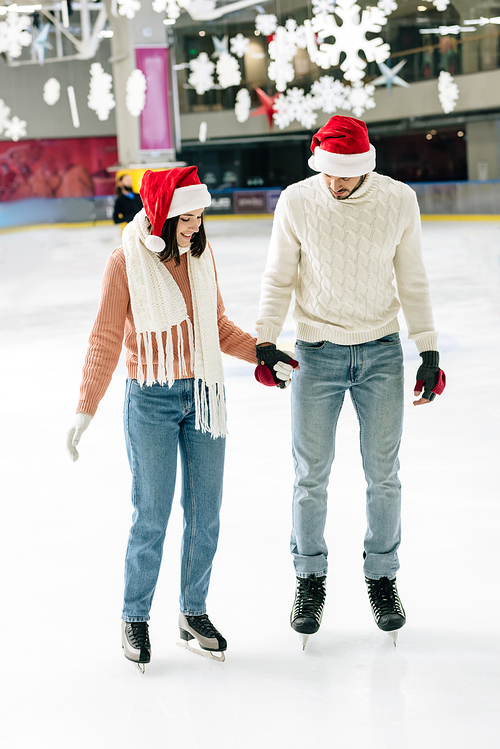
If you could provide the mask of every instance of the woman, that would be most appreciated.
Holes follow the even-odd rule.
[[[114,223],[125,225],[133,220],[134,216],[143,208],[143,204],[140,195],[133,192],[132,179],[129,174],[124,174],[117,180],[116,193],[117,197],[114,206],[113,217]]]
[[[256,364],[255,339],[228,320],[218,286],[212,251],[206,240],[202,213],[211,200],[207,187],[199,182],[196,166],[144,173],[140,193],[145,207],[124,230],[123,245],[111,254],[105,271],[100,306],[89,342],[75,424],[68,434],[68,448],[73,461],[78,459],[77,445],[108,386],[125,341],[128,374],[124,413],[125,436],[132,475],[133,520],[125,561],[125,587],[122,620],[122,641],[125,657],[137,663],[142,672],[152,656],[147,625],[160,566],[163,544],[173,500],[178,449],[181,457],[184,524],[181,553],[180,634],[185,645],[195,637],[205,654],[223,661],[227,643],[206,615],[206,598],[218,538],[226,430],[226,416],[221,351]]]

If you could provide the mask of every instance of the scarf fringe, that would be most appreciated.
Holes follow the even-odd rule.
[[[195,379],[194,387],[195,395],[195,407],[196,415],[195,428],[201,430],[203,433],[210,432],[212,438],[225,437],[227,433],[227,428],[225,398],[225,391],[223,383],[216,383],[208,387],[202,379]]]
[[[140,385],[150,386],[157,382],[162,385],[167,384],[171,388],[175,382],[174,351],[172,329],[163,331],[166,335],[166,346],[164,346],[162,331],[137,333],[138,362],[137,375],[137,380]],[[175,325],[177,334],[177,348],[180,377],[187,374],[187,367],[184,355],[184,338],[181,325]],[[157,376],[155,379],[153,363],[154,358],[153,345],[153,335],[155,336],[158,354],[158,367]],[[188,320],[188,333],[191,355],[194,356],[192,349],[193,336],[191,324]],[[146,376],[144,374],[141,352],[143,347],[145,352]]]

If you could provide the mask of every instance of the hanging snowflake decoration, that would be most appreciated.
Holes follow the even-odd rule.
[[[273,119],[276,125],[282,130],[296,120],[307,129],[311,129],[315,125],[317,118],[317,114],[314,110],[314,102],[313,97],[309,94],[304,95],[304,89],[292,88],[277,98],[274,106],[275,112]]]
[[[249,92],[246,88],[242,88],[237,92],[235,105],[234,110],[236,118],[238,122],[242,123],[248,120],[250,112],[251,106],[251,97]]]
[[[222,54],[218,60],[216,66],[216,70],[218,77],[218,81],[223,89],[233,86],[239,85],[241,81],[241,73],[237,59],[231,55],[227,54]]]
[[[59,100],[60,96],[61,86],[59,81],[55,78],[51,78],[46,81],[43,90],[43,98],[46,104],[53,106]]]
[[[140,10],[141,4],[139,0],[117,0],[118,10],[119,14],[128,18],[129,19],[135,18],[136,13]]]
[[[255,21],[255,25],[256,29],[262,34],[267,37],[272,35],[276,30],[278,26],[278,21],[277,17],[273,14],[261,14],[256,16]]]
[[[379,37],[367,40],[367,34],[377,34],[387,22],[387,15],[379,7],[372,7],[360,13],[360,9],[355,0],[338,0],[333,15],[314,16],[310,23],[305,22],[309,54],[312,61],[324,69],[338,66],[342,53],[346,56],[340,66],[346,79],[354,82],[363,80],[367,62],[382,62],[390,56],[390,46]],[[320,43],[318,50],[315,33],[322,39],[334,36],[334,43]],[[342,26],[337,23],[336,16],[342,21]],[[363,52],[366,60],[360,57],[359,51]]]
[[[250,43],[250,40],[242,35],[243,34],[239,33],[235,37],[230,39],[230,47],[231,51],[235,56],[239,58],[243,58],[247,51]]]
[[[22,137],[26,137],[26,121],[21,120],[19,117],[15,116],[10,120],[6,120],[4,128],[4,133],[6,137],[14,141],[18,141]]]
[[[1,135],[6,126],[9,120],[8,119],[11,112],[11,108],[6,105],[4,101],[0,98],[0,133]]]
[[[90,89],[88,97],[88,104],[89,108],[95,111],[99,120],[104,121],[108,119],[110,112],[116,105],[112,91],[112,76],[108,73],[106,73],[100,63],[93,63],[90,68],[91,79],[90,82]]]
[[[31,18],[26,15],[20,15],[13,12],[8,14],[6,20],[0,22],[0,53],[5,53],[12,58],[17,58],[21,56],[23,47],[29,46],[32,42],[32,35],[27,30],[31,24]]]
[[[146,78],[140,69],[133,70],[128,79],[126,85],[126,106],[130,114],[135,117],[139,116],[144,108],[146,100],[146,94],[147,82]]]
[[[198,94],[201,95],[214,87],[214,82],[213,75],[215,68],[215,64],[210,60],[205,52],[201,52],[199,56],[190,62],[190,68],[193,71],[188,78],[188,83],[193,86]]]
[[[345,109],[351,110],[356,117],[361,117],[366,110],[374,108],[376,105],[373,97],[375,92],[375,87],[371,84],[363,85],[362,81],[355,81],[350,87],[346,87],[346,100]]]
[[[176,20],[180,16],[182,8],[187,8],[191,0],[153,0],[152,7],[155,12],[160,13],[165,13],[168,19]]]
[[[450,73],[445,71],[441,71],[438,80],[438,93],[439,99],[444,112],[448,113],[454,110],[456,106],[456,103],[459,97],[459,91],[458,87]]]
[[[444,11],[448,7],[450,0],[432,0],[434,5],[438,11]]]
[[[398,4],[397,4],[396,0],[379,0],[377,6],[385,15],[389,15],[398,8]]]
[[[336,0],[313,0],[312,5],[313,15],[326,15],[330,14],[334,11]]]
[[[315,109],[321,109],[324,113],[331,114],[340,109],[350,109],[349,103],[345,100],[349,90],[341,81],[339,81],[330,76],[323,76],[313,83],[310,93],[313,95]]]
[[[268,70],[268,75],[271,80],[275,81],[277,91],[281,92],[285,91],[287,84],[293,80],[295,76],[295,70],[292,61],[297,51],[297,47],[295,30],[290,31],[284,27],[279,26],[276,30],[273,40],[268,44],[268,51],[271,61]]]

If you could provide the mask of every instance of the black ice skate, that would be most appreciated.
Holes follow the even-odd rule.
[[[379,580],[373,580],[365,577],[366,584],[373,615],[377,626],[383,631],[388,632],[396,646],[398,630],[403,627],[406,622],[405,612],[398,594],[395,578],[391,580],[384,576]]]
[[[151,648],[147,622],[127,622],[122,620],[121,628],[122,640],[122,648],[127,659],[135,663],[140,671],[144,674],[146,664],[150,662],[151,658]]]
[[[316,633],[319,629],[322,620],[326,594],[326,576],[320,577],[316,577],[310,575],[306,578],[297,577],[296,592],[293,606],[290,618],[291,626],[298,634],[304,650],[310,635]]]
[[[192,652],[220,662],[225,662],[225,657],[224,652],[227,648],[227,643],[224,637],[215,628],[206,614],[197,616],[191,616],[180,613],[178,622],[180,632],[181,642],[177,643],[180,647],[184,647]],[[189,645],[189,640],[196,639],[200,646],[200,650]]]

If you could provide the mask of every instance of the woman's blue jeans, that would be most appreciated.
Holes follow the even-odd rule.
[[[125,562],[125,586],[122,618],[127,621],[148,621],[159,573],[166,530],[172,506],[176,479],[178,451],[181,459],[182,482],[181,503],[183,510],[183,532],[181,550],[180,610],[187,615],[200,615],[206,613],[206,604],[213,559],[217,548],[224,465],[225,438],[212,439],[211,435],[195,429],[194,379],[176,380],[171,388],[166,385],[140,386],[135,380],[127,379],[124,413],[124,425],[128,457],[132,475],[133,523],[130,532]]]
[[[291,548],[297,577],[322,576],[327,573],[327,547],[324,536],[327,511],[327,490],[335,449],[336,428],[345,393],[349,390],[359,423],[362,462],[367,484],[366,501],[367,527],[364,543],[364,573],[371,579],[394,578],[399,567],[397,551],[400,544],[401,527],[400,516],[401,498],[398,454],[402,432],[403,412],[403,355],[398,333],[383,338],[354,346],[343,346],[324,341],[313,343],[296,341],[295,354],[301,369],[293,374],[292,391],[292,437],[295,472]]]

